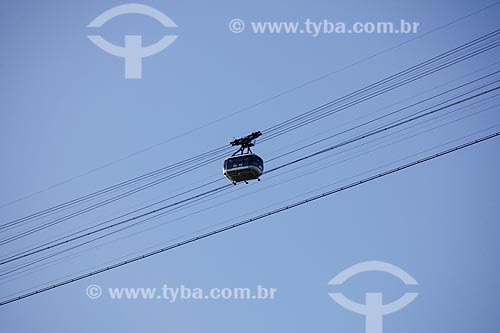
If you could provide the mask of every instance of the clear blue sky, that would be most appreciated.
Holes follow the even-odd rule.
[[[89,22],[105,10],[127,2],[118,1],[31,1],[5,1],[0,9],[0,205],[96,169],[100,169],[65,184],[0,209],[2,223],[226,144],[234,138],[268,127],[390,75],[498,28],[500,5],[303,88],[239,113],[235,112],[417,36],[488,5],[493,1],[365,1],[140,1],[172,17],[179,28],[167,29],[151,18],[132,14],[115,18],[96,31],[112,43],[123,44],[123,35],[142,35],[144,45],[152,44],[168,33],[180,36],[164,51],[143,60],[143,79],[124,80],[124,60],[101,51],[87,39]],[[417,299],[405,309],[384,318],[384,332],[500,332],[499,216],[500,144],[497,139],[377,181],[222,234],[22,301],[0,307],[1,332],[87,332],[92,331],[197,332],[202,331],[364,332],[364,317],[345,310],[330,299],[328,281],[347,267],[370,259],[388,262],[403,268],[419,282]],[[326,185],[339,186],[353,176],[465,136],[500,123],[498,108],[314,173],[314,168],[342,157],[336,157],[246,186],[239,185],[223,196],[133,230],[99,248],[11,281],[0,280],[1,297],[68,275],[168,244],[171,240],[227,220],[238,221],[241,215],[251,216],[307,196]],[[294,148],[295,142],[312,142],[320,132],[334,129],[346,122],[402,100],[417,101],[415,95],[499,61],[498,49],[275,140],[256,145],[256,150],[265,160]],[[105,297],[93,301],[84,294],[89,283],[107,287],[142,287],[181,286],[209,288],[266,286],[279,290],[274,301],[180,301],[173,303],[158,300],[114,301]],[[1,248],[2,256],[128,210],[138,205],[220,177],[222,160],[123,201]],[[416,35],[366,34],[354,35],[254,34],[249,31],[251,21],[304,21],[308,19],[320,21],[419,21],[419,31]],[[380,291],[391,301],[409,289],[392,276],[370,272],[349,282],[342,291],[352,299],[362,302],[365,291]],[[202,126],[196,131],[104,168],[100,167]],[[247,21],[247,29],[238,35],[229,31],[228,24],[234,17]],[[214,205],[211,209],[168,224],[178,216]],[[482,73],[499,69],[494,65]],[[159,227],[139,233],[151,226]]]

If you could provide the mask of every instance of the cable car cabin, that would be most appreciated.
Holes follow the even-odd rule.
[[[262,174],[264,170],[263,161],[259,156],[249,153],[251,154],[245,154],[232,156],[227,158],[224,162],[223,171],[224,175],[235,184],[241,181],[246,181],[254,179],[259,179]]]

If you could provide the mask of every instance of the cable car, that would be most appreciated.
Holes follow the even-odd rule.
[[[264,163],[262,159],[251,151],[250,147],[256,145],[252,142],[261,135],[260,131],[251,134],[245,137],[235,140],[230,143],[233,146],[240,146],[240,148],[231,156],[225,159],[223,166],[223,175],[235,184],[242,181],[248,183],[248,180],[252,180],[256,179],[260,181],[260,177],[264,171]]]
[[[225,176],[234,183],[256,179],[260,180],[259,178],[262,174],[264,170],[263,161],[260,157],[254,154],[250,153],[251,154],[245,154],[233,156],[230,157],[225,160],[223,170]]]

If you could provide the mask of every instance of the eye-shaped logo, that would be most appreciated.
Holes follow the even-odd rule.
[[[340,305],[353,312],[366,316],[366,333],[382,333],[382,320],[383,316],[397,311],[403,308],[412,302],[418,295],[418,293],[410,292],[404,294],[401,298],[391,303],[383,304],[382,293],[365,293],[365,304],[357,303],[349,299],[340,293],[329,293],[329,296]],[[350,267],[340,273],[331,280],[328,285],[341,285],[350,278],[360,273],[374,271],[386,272],[398,278],[407,285],[418,285],[417,281],[407,273],[398,267],[388,263],[377,261],[368,261]]]
[[[125,79],[140,79],[142,76],[142,58],[151,56],[163,50],[175,41],[178,36],[166,35],[156,43],[142,48],[142,36],[138,35],[126,35],[125,40],[124,47],[113,44],[107,41],[99,35],[89,35],[88,37],[96,46],[113,55],[124,58],[125,62]],[[154,8],[141,4],[136,4],[132,3],[115,7],[105,11],[88,24],[88,27],[93,28],[100,27],[113,18],[126,14],[141,14],[152,17],[158,21],[167,28],[178,27],[173,20],[158,10]]]

